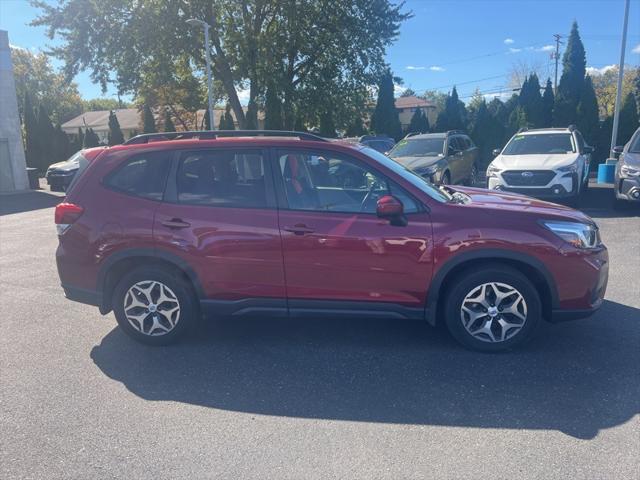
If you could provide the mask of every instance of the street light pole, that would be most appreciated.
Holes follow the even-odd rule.
[[[205,43],[205,54],[207,78],[208,96],[208,108],[210,124],[210,129],[215,130],[214,121],[214,113],[213,94],[212,77],[210,53],[210,45],[209,32],[210,26],[207,22],[197,19],[188,19],[186,22],[190,25],[194,26],[196,25],[204,27]]]
[[[619,67],[617,86],[615,105],[613,124],[610,153],[610,157],[614,159],[614,152],[613,150],[616,145],[619,120],[620,106],[622,94],[622,83],[624,71],[625,48],[627,36],[628,16],[630,0],[626,0],[625,5],[622,39]]]

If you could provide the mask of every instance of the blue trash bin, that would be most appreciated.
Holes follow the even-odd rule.
[[[602,183],[614,183],[615,179],[615,172],[616,164],[605,164],[607,163],[598,165],[597,179],[597,183],[601,184]]]

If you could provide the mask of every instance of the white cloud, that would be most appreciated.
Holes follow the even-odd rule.
[[[429,69],[432,71],[440,72],[445,71],[445,68],[435,65],[433,67],[432,65]]]
[[[509,45],[513,44],[514,43],[516,42],[511,38],[507,38],[505,39],[504,40],[504,44]]]
[[[612,65],[608,65],[600,68],[592,67],[587,67],[585,72],[591,76],[595,76],[602,75],[611,70],[617,69],[617,65],[613,64]]]
[[[543,52],[550,52],[555,50],[555,47],[552,45],[545,45],[541,47],[536,49],[536,51]]]
[[[394,84],[394,96],[399,97],[407,88],[397,84]]]
[[[508,53],[514,54],[512,53],[518,53],[522,51],[523,50],[519,48],[515,48],[511,47],[510,49],[509,47]]]
[[[408,70],[424,70],[427,68],[423,66],[416,66],[410,65],[405,68]]]
[[[483,94],[483,96],[487,102],[489,102],[495,98],[497,98],[503,101],[510,99],[514,92],[510,91],[504,91],[506,92],[495,93],[491,93]]]
[[[249,105],[248,104],[248,103],[250,95],[250,90],[247,88],[242,88],[238,90],[237,91],[238,98],[240,102],[243,106]]]
[[[10,48],[18,50],[27,51],[27,49],[23,47],[13,44],[10,43],[9,46]]]
[[[632,53],[640,54],[640,44],[636,45],[632,50]]]

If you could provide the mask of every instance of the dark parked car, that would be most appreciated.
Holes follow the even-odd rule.
[[[388,152],[394,147],[395,143],[394,139],[390,137],[382,135],[366,135],[359,137],[347,137],[334,140],[340,142],[355,143],[359,143],[366,146],[370,147],[379,152],[384,153]]]
[[[640,128],[635,131],[630,141],[623,147],[619,146],[614,149],[620,155],[615,172],[615,190],[616,200],[623,201],[640,202]]]
[[[67,160],[50,165],[46,173],[45,177],[49,186],[52,191],[56,191],[65,192],[73,180],[79,168],[79,163],[83,156],[83,151],[79,151]]]
[[[388,154],[392,158],[406,167],[432,182],[438,184],[456,184],[463,183],[473,186],[477,182],[478,170],[478,149],[470,138],[462,131],[450,131],[445,133],[411,134],[399,142],[395,146]]]
[[[436,187],[381,153],[365,146],[334,143],[303,132],[185,132],[175,139],[157,141],[158,135],[139,135],[123,145],[84,152],[80,168],[64,202],[54,211],[59,240],[56,258],[61,282],[67,298],[97,306],[104,315],[113,310],[120,327],[136,340],[150,344],[169,344],[190,328],[202,314],[309,317],[316,316],[383,317],[445,323],[454,337],[469,348],[490,351],[512,348],[530,338],[543,318],[551,321],[588,316],[601,305],[608,279],[608,257],[595,223],[580,211],[518,195],[465,187]],[[342,177],[342,163],[360,171],[360,176]]]

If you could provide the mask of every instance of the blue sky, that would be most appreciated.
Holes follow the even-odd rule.
[[[404,78],[404,86],[420,92],[430,88],[446,92],[456,83],[460,97],[466,100],[477,88],[491,96],[509,86],[509,75],[515,66],[534,67],[543,75],[553,74],[550,51],[555,33],[568,35],[573,19],[577,20],[586,50],[588,67],[602,69],[617,63],[619,56],[624,0],[408,0],[404,9],[413,11],[414,17],[403,24],[397,42],[388,50],[387,59],[396,75]],[[42,28],[34,28],[27,25],[38,13],[26,0],[0,0],[0,29],[8,30],[11,44],[35,50],[44,49],[50,42]],[[636,66],[640,64],[640,0],[631,0],[626,62]],[[75,79],[84,98],[103,96],[99,86],[92,84],[87,73],[82,73]],[[115,94],[114,88],[106,96]]]

